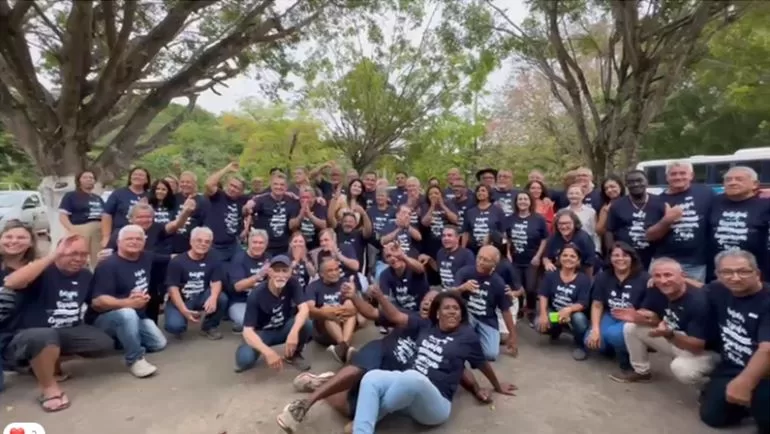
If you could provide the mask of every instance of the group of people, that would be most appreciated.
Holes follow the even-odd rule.
[[[458,385],[483,402],[491,400],[490,391],[481,387],[468,367],[481,371],[496,393],[511,394],[516,387],[500,380],[492,364],[502,353],[518,354],[518,327],[526,323],[556,343],[564,332],[572,335],[572,358],[581,361],[598,352],[616,357],[620,368],[609,377],[618,382],[646,382],[652,378],[648,353],[653,350],[671,357],[670,369],[678,380],[700,390],[700,418],[710,426],[726,428],[752,416],[761,433],[770,432],[770,289],[764,281],[770,270],[770,201],[758,196],[758,174],[749,167],[735,166],[725,174],[723,194],[693,183],[692,166],[686,162],[671,163],[666,169],[668,188],[658,196],[648,193],[645,172],[631,170],[622,177],[609,176],[595,187],[591,171],[583,167],[565,174],[562,190],[549,189],[541,172],[532,171],[524,188],[515,188],[510,170],[481,169],[471,190],[458,169],[449,170],[445,186],[435,177],[425,184],[403,172],[396,174],[394,187],[375,173],[344,172],[332,161],[314,169],[295,168],[291,184],[283,168],[272,169],[267,187],[260,178],[252,180],[249,193],[235,162],[207,177],[200,194],[195,174],[188,172],[154,181],[142,167],[130,171],[127,186],[113,191],[105,203],[94,191],[95,174],[83,171],[60,205],[60,220],[69,235],[39,258],[31,229],[17,222],[8,222],[1,232],[0,359],[3,369],[32,373],[40,388],[39,406],[46,412],[65,410],[71,403],[59,384],[69,378],[60,361],[69,356],[98,357],[121,350],[130,373],[142,379],[158,371],[145,354],[165,349],[168,335],[181,340],[193,323],[207,339],[222,339],[221,324],[225,319],[243,340],[233,353],[236,373],[253,368],[261,358],[271,369],[291,365],[301,371],[292,385],[310,397],[290,402],[276,418],[286,432],[297,432],[315,403],[323,399],[350,419],[349,432],[373,433],[378,420],[390,413],[403,412],[425,426],[447,422]],[[302,349],[314,340],[343,366],[338,372],[311,373]],[[372,322],[384,336],[357,348],[352,345],[355,333]]]

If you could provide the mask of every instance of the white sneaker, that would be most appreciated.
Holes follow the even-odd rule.
[[[129,367],[131,374],[138,378],[145,378],[155,374],[158,368],[142,358],[138,360],[133,364]]]

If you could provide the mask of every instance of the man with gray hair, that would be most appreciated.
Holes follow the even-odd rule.
[[[710,213],[710,224],[712,231],[710,253],[715,254],[727,250],[746,250],[755,256],[762,269],[763,275],[767,278],[770,274],[770,261],[768,261],[768,226],[770,222],[770,200],[758,196],[757,191],[759,186],[758,175],[752,168],[744,166],[734,166],[724,176],[724,193],[716,197]]]
[[[197,227],[191,232],[190,248],[187,252],[170,259],[165,282],[168,291],[170,303],[167,303],[165,313],[165,330],[180,339],[190,323],[201,323],[201,334],[211,340],[219,340],[223,336],[217,329],[227,310],[227,297],[223,290],[224,273],[222,262],[217,253],[211,250],[213,239],[213,233],[208,227]]]
[[[654,257],[669,257],[677,260],[688,277],[702,282],[706,280],[707,245],[711,234],[708,223],[709,215],[715,195],[712,189],[702,184],[693,184],[693,168],[689,162],[672,162],[666,166],[667,189],[659,195],[663,206],[651,211],[648,219],[658,222],[646,229],[647,240],[656,243]]]
[[[126,363],[131,373],[138,378],[149,377],[158,369],[144,358],[145,352],[159,351],[166,347],[167,341],[164,335],[154,322],[148,317],[145,311],[150,298],[149,287],[154,254],[145,250],[145,232],[140,226],[132,224],[121,228],[117,237],[117,252],[107,257],[98,264],[94,272],[93,289],[91,306],[86,315],[86,322],[92,323],[117,340],[122,346]]]
[[[624,382],[649,381],[651,377],[648,348],[652,348],[662,354],[673,357],[670,367],[675,377],[682,383],[695,385],[702,387],[719,359],[717,354],[707,350],[708,332],[708,299],[702,289],[689,286],[685,278],[685,273],[682,267],[676,260],[669,258],[658,258],[651,264],[651,274],[654,287],[650,288],[641,307],[655,314],[656,327],[630,322],[625,323],[623,333],[633,369],[611,377],[617,381]]]
[[[721,251],[715,259],[717,281],[712,282],[706,289],[708,296],[711,316],[710,320],[716,327],[715,334],[719,341],[721,359],[704,388],[701,398],[700,417],[703,422],[714,428],[726,428],[740,425],[743,419],[749,416],[753,417],[759,433],[770,433],[770,286],[762,281],[755,257],[746,250]]]

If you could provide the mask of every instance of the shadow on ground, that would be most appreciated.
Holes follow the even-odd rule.
[[[0,395],[0,428],[11,422],[37,422],[45,427],[48,434],[87,434],[108,432],[112,434],[277,434],[282,432],[275,423],[275,416],[287,402],[300,395],[293,392],[290,381],[298,373],[290,367],[277,374],[260,364],[256,369],[240,374],[233,373],[234,353],[240,337],[228,333],[222,341],[211,342],[189,332],[182,342],[172,339],[164,352],[147,357],[160,368],[157,376],[141,380],[130,377],[119,356],[98,360],[74,360],[64,366],[74,377],[63,386],[72,401],[71,409],[55,414],[44,414],[35,403],[36,391],[33,378],[15,375],[6,378],[7,390]],[[749,427],[728,431],[713,431],[702,425],[697,418],[696,392],[673,381],[665,359],[654,358],[655,382],[648,384],[623,385],[607,378],[615,367],[613,362],[596,356],[584,362],[574,362],[570,356],[569,341],[565,336],[559,344],[550,344],[525,327],[520,326],[521,340],[520,356],[516,359],[505,356],[495,364],[499,377],[520,387],[517,397],[496,396],[494,405],[479,406],[463,389],[457,392],[451,421],[443,427],[430,430],[419,428],[406,419],[386,419],[378,428],[378,433],[426,431],[433,433],[529,433],[544,434],[653,433],[702,434],[717,432],[750,433]],[[341,433],[345,421],[324,405],[316,405],[299,433],[318,434]],[[337,365],[322,348],[312,343],[306,353],[316,372],[336,369]],[[362,341],[375,337],[375,329],[369,328],[357,337]]]

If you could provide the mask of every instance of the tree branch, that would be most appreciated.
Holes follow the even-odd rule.
[[[25,16],[31,7],[35,6],[37,10],[39,9],[33,0],[17,0],[13,8],[10,13],[10,21],[12,26],[19,26],[23,21]]]
[[[59,101],[57,105],[58,117],[65,140],[72,139],[78,130],[77,120],[78,110],[82,96],[82,85],[86,75],[86,70],[91,65],[87,61],[90,51],[82,47],[91,47],[91,29],[93,18],[93,3],[88,1],[78,1],[73,4],[66,26],[67,31],[63,41],[62,52],[64,60],[61,65],[61,73],[62,81]]]
[[[101,0],[105,36],[107,41],[108,52],[113,50],[117,42],[117,33],[115,15],[115,9],[113,0]]]

